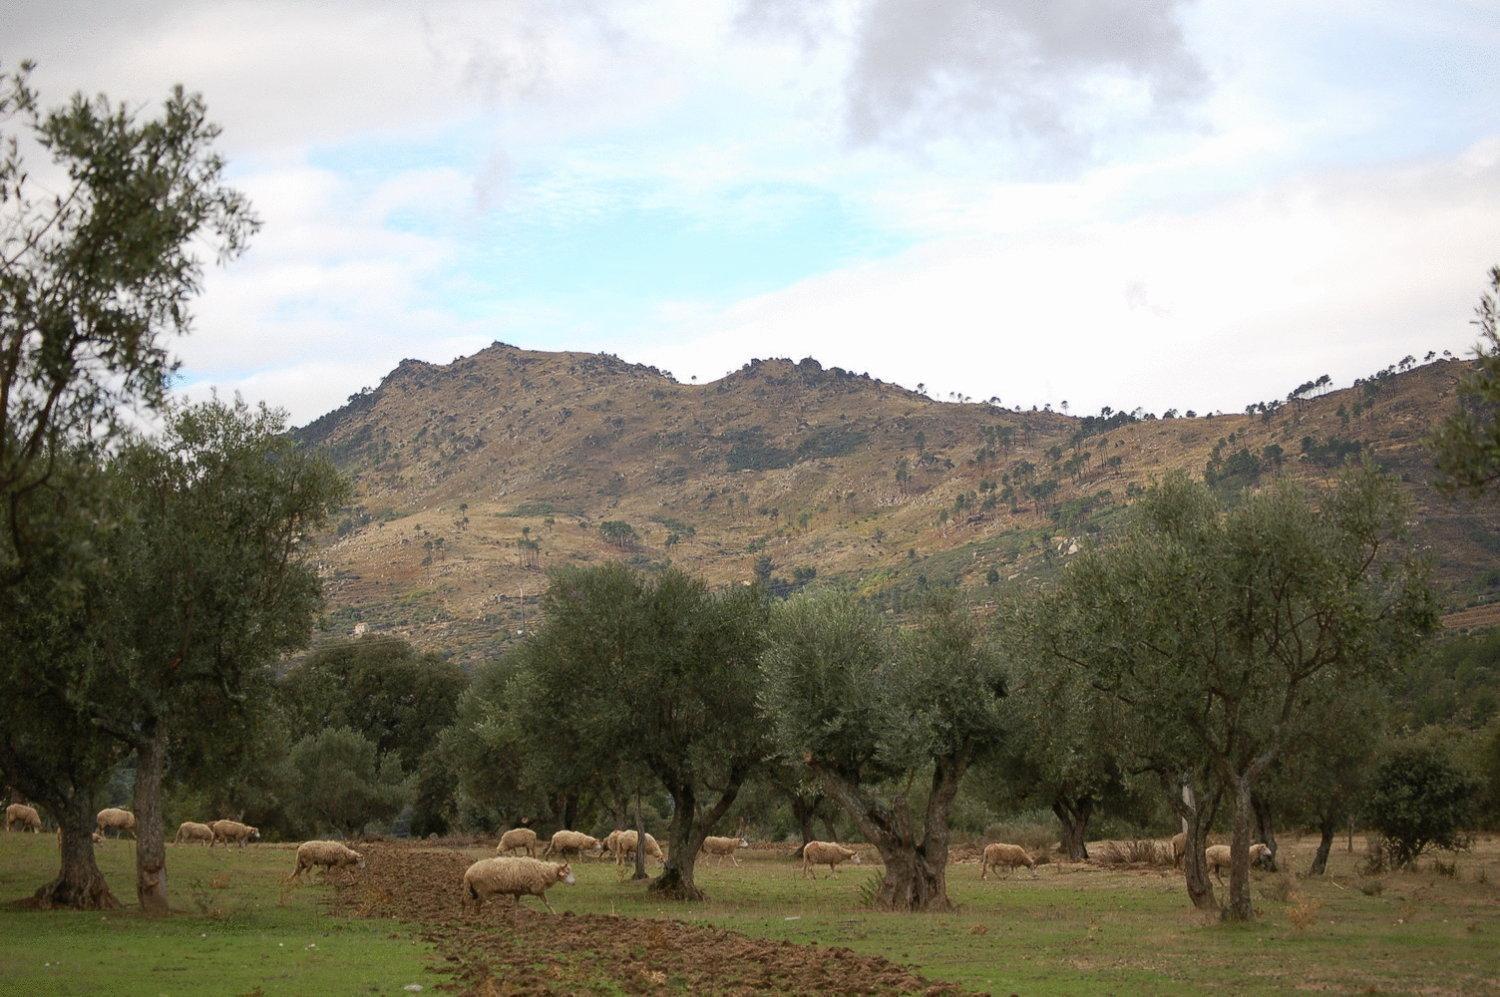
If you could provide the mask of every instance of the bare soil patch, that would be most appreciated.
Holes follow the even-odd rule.
[[[518,909],[493,900],[478,915],[461,904],[461,878],[471,859],[458,851],[375,843],[366,847],[367,868],[356,874],[345,872],[329,876],[336,889],[335,911],[361,917],[393,918],[419,925],[422,938],[434,944],[466,994],[567,994],[592,991],[651,993],[689,992],[722,994],[835,992],[845,994],[957,994],[959,989],[930,981],[885,958],[859,955],[846,948],[809,946],[751,938],[716,928],[669,920],[572,913],[548,914],[530,897]]]

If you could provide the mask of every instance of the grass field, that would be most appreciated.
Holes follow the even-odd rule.
[[[181,914],[165,919],[144,919],[134,911],[134,842],[112,839],[97,848],[99,863],[124,910],[100,913],[17,910],[8,902],[28,895],[57,871],[57,855],[54,835],[0,834],[0,992],[15,994],[284,994],[400,994],[406,984],[421,982],[428,991],[443,979],[432,973],[432,946],[418,940],[411,928],[378,921],[332,918],[324,912],[324,887],[296,889],[283,896],[282,881],[294,863],[288,847],[254,846],[243,850],[169,845],[168,870],[173,905]]]
[[[1456,861],[1457,876],[1442,875],[1426,858],[1418,872],[1363,879],[1340,842],[1326,880],[1290,880],[1290,895],[1278,875],[1256,874],[1259,921],[1249,926],[1224,927],[1191,911],[1175,873],[1057,865],[981,883],[976,863],[954,864],[948,882],[958,913],[914,917],[861,910],[859,892],[875,871],[869,867],[847,867],[836,877],[804,882],[798,867],[770,849],[741,852],[742,867],[700,865],[698,880],[711,899],[691,907],[654,901],[604,862],[576,861],[579,885],[556,887],[548,896],[556,911],[687,920],[756,937],[853,949],[909,965],[926,977],[977,990],[1029,993],[1335,990],[1341,992],[1500,992],[1500,842],[1488,837],[1471,854],[1438,857]],[[81,915],[0,911],[0,979],[19,992],[245,993],[389,993],[413,981],[432,989],[434,956],[409,928],[382,921],[334,918],[321,910],[322,886],[299,889],[281,906],[279,883],[291,856],[283,849],[262,845],[239,852],[178,848],[171,853],[176,901],[186,912],[163,923],[142,921],[130,913]],[[27,894],[52,861],[51,839],[0,835],[0,898]],[[117,891],[128,890],[131,844],[110,841],[102,863]],[[1304,868],[1314,842],[1287,838],[1282,843],[1295,868]],[[525,920],[545,934],[549,921],[535,900]],[[574,951],[560,957],[587,960],[590,954]]]

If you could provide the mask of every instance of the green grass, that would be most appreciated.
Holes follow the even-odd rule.
[[[700,864],[696,879],[710,897],[702,906],[669,904],[649,899],[640,886],[620,881],[608,863],[574,862],[580,885],[548,892],[555,910],[674,918],[702,922],[759,937],[843,947],[909,964],[931,978],[980,990],[1021,993],[1254,991],[1273,992],[1304,988],[1406,992],[1434,988],[1446,992],[1495,992],[1500,986],[1500,891],[1473,878],[1484,867],[1491,883],[1499,882],[1494,841],[1472,856],[1459,856],[1460,878],[1452,881],[1428,871],[1386,876],[1384,894],[1371,898],[1358,891],[1352,857],[1339,844],[1328,881],[1297,880],[1291,903],[1272,902],[1259,893],[1275,877],[1257,873],[1255,901],[1262,916],[1250,926],[1225,926],[1190,909],[1178,874],[1169,871],[1109,870],[1086,866],[1042,866],[1035,881],[1025,873],[980,882],[977,863],[951,865],[948,892],[960,908],[953,914],[909,915],[861,910],[859,892],[879,868],[845,866],[837,876],[804,881],[798,865],[764,852],[741,853],[741,868]],[[1288,917],[1289,908],[1305,898],[1320,904],[1313,924],[1298,929]],[[1283,841],[1297,868],[1305,868],[1314,841]]]
[[[760,937],[880,954],[938,980],[1001,993],[1182,993],[1224,988],[1239,992],[1282,992],[1302,988],[1382,992],[1497,992],[1500,983],[1500,842],[1486,838],[1473,854],[1457,856],[1458,878],[1439,877],[1426,862],[1419,872],[1385,876],[1379,897],[1360,892],[1354,856],[1336,848],[1327,880],[1295,880],[1291,901],[1279,903],[1262,895],[1273,877],[1256,874],[1257,922],[1225,927],[1189,908],[1177,873],[1058,865],[981,882],[973,862],[950,866],[949,891],[958,912],[938,915],[889,914],[861,908],[860,891],[878,868],[846,866],[837,876],[805,881],[798,866],[771,850],[741,852],[741,868],[700,863],[697,879],[710,898],[703,904],[662,903],[619,876],[610,862],[576,861],[579,885],[555,887],[548,896],[555,910],[689,920]],[[282,902],[281,879],[291,862],[285,847],[259,846],[239,851],[177,847],[169,855],[174,902],[184,913],[161,922],[142,919],[129,910],[105,915],[0,910],[0,977],[7,992],[38,993],[329,993],[396,993],[413,981],[432,991],[431,952],[405,924],[330,917],[322,907],[325,886],[303,886]],[[0,898],[27,895],[56,864],[52,837],[0,834]],[[102,866],[122,900],[131,892],[132,843],[112,841],[102,847]],[[1312,840],[1283,840],[1295,868],[1305,868]],[[1317,904],[1311,923],[1299,929],[1288,914]]]
[[[401,994],[405,985],[419,981],[429,993],[442,978],[431,972],[432,951],[407,925],[329,917],[322,907],[328,888],[317,884],[290,891],[282,902],[282,879],[294,863],[287,848],[255,846],[243,850],[169,845],[168,870],[172,904],[177,913],[166,919],[144,919],[134,910],[134,843],[113,839],[98,847],[99,863],[124,910],[109,912],[36,912],[0,906],[0,990],[20,994],[246,994],[259,990],[266,994]],[[0,902],[27,896],[56,872],[57,855],[54,835],[0,834]]]

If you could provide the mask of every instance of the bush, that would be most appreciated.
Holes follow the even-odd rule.
[[[352,837],[362,832],[368,823],[391,821],[401,812],[413,797],[414,781],[404,775],[394,754],[378,761],[374,744],[350,727],[334,727],[303,739],[291,749],[291,764],[295,774],[294,802],[308,824],[319,830],[332,828]]]
[[[1367,809],[1372,824],[1380,834],[1382,851],[1394,868],[1409,868],[1427,847],[1457,850],[1469,846],[1464,830],[1471,819],[1478,784],[1452,761],[1444,751],[1434,745],[1416,745],[1396,750],[1377,768]]]

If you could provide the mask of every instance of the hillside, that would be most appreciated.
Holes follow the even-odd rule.
[[[892,607],[927,582],[950,581],[977,588],[1052,570],[1092,534],[1106,530],[1135,491],[1168,469],[1213,470],[1230,487],[1252,486],[1276,473],[1326,480],[1346,453],[1364,452],[1401,477],[1416,500],[1418,536],[1434,557],[1445,603],[1466,626],[1490,619],[1487,603],[1500,592],[1495,506],[1442,497],[1427,485],[1432,469],[1421,441],[1435,419],[1451,407],[1461,363],[1443,360],[1286,405],[1270,414],[1102,421],[947,402],[812,361],[759,360],[710,385],[682,385],[661,371],[596,354],[532,352],[497,344],[444,366],[405,360],[377,386],[297,432],[306,443],[325,448],[356,482],[356,499],[320,552],[330,597],[329,636],[363,630],[401,633],[420,645],[470,662],[494,653],[526,625],[551,567],[620,558],[642,566],[678,564],[718,584],[751,580],[758,571],[783,591],[816,579],[848,580]]]

